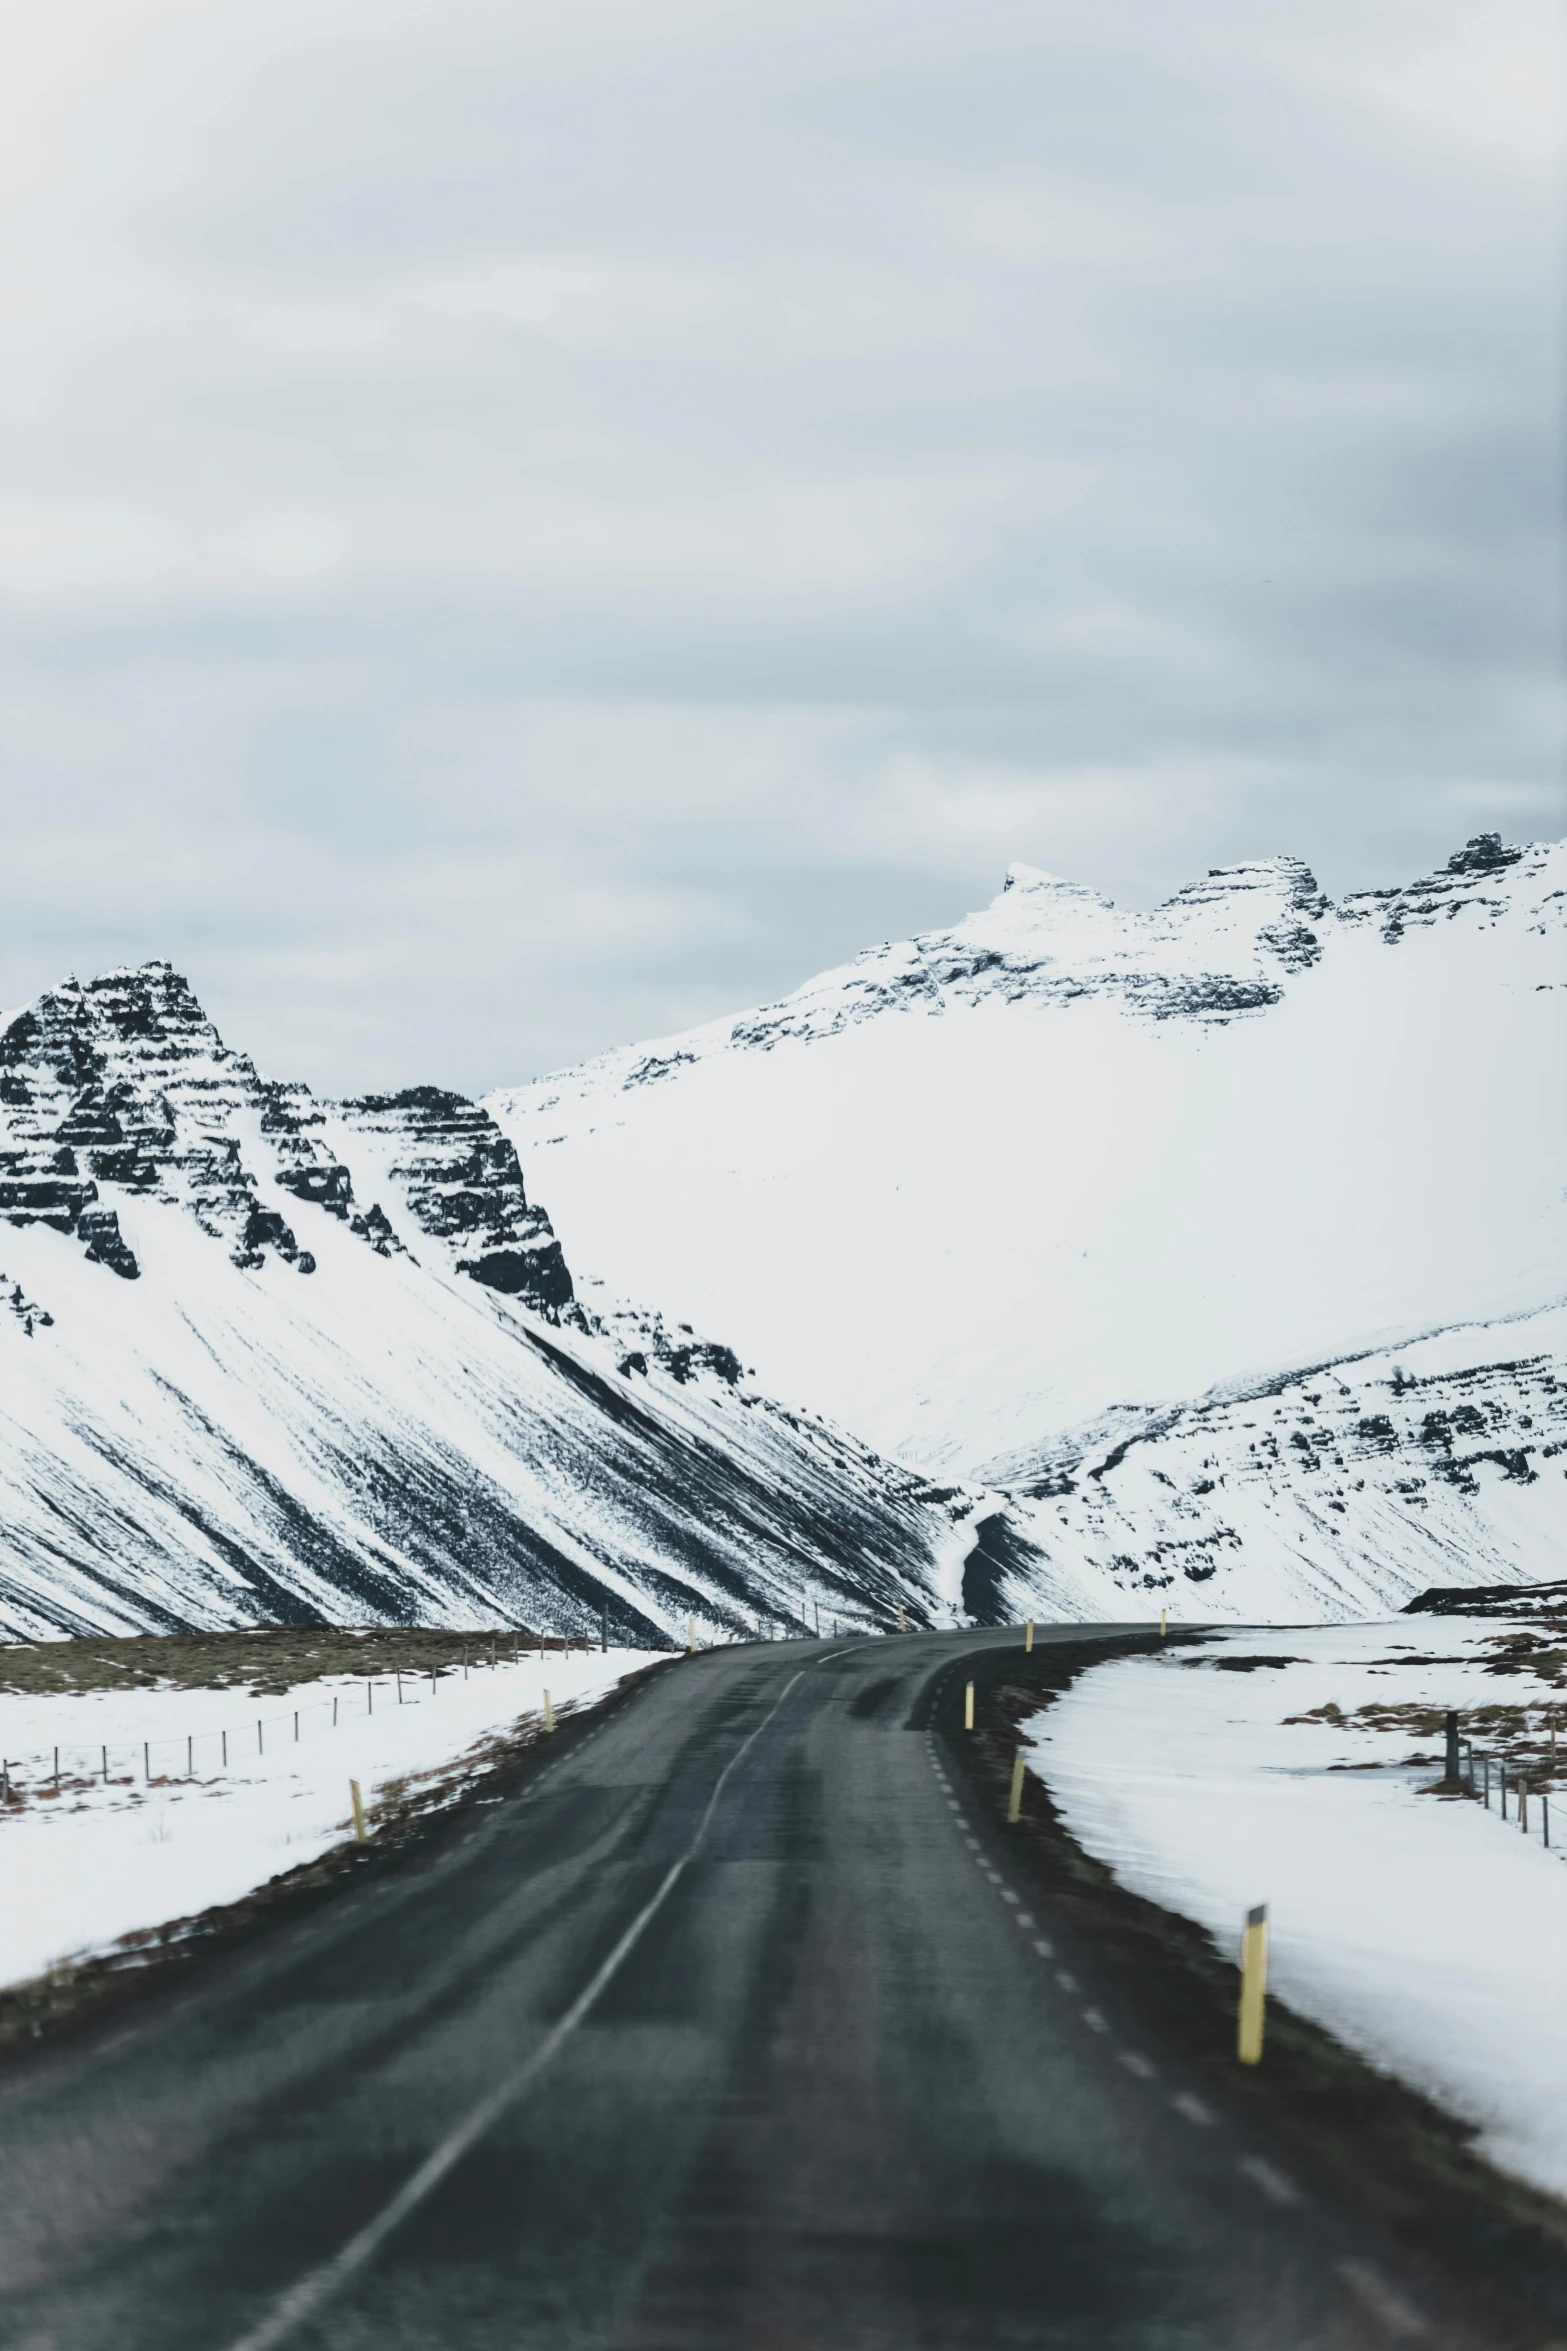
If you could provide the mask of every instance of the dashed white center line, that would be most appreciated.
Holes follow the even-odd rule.
[[[1155,2078],[1155,2067],[1138,2052],[1124,2049],[1118,2052],[1119,2061],[1128,2071],[1141,2080],[1151,2080]]]
[[[1001,1892],[1003,1901],[1012,1905],[1017,1905],[1020,1899],[1016,1892],[1004,1887]]]
[[[1078,1988],[1077,1978],[1067,1970],[1058,1970],[1056,1980],[1061,1989],[1070,1993],[1075,1992]]]
[[[1201,2127],[1211,2126],[1217,2118],[1200,2098],[1187,2090],[1172,2096],[1171,2103],[1174,2109],[1190,2122]]]
[[[1411,2341],[1427,2336],[1430,2330],[1423,2316],[1407,2298],[1370,2263],[1356,2258],[1346,2258],[1336,2264],[1337,2275],[1359,2302],[1395,2339]]]
[[[1297,2205],[1302,2201],[1301,2192],[1289,2178],[1261,2156],[1246,2156],[1239,2161],[1238,2169],[1274,2203],[1282,2207]]]
[[[1043,1959],[1048,1960],[1054,1958],[1054,1946],[1046,1939],[1036,1939],[1033,1945],[1034,1952]]]
[[[1102,2013],[1095,2008],[1090,2008],[1083,2011],[1083,2021],[1094,2031],[1100,2033],[1108,2032],[1109,2026]]]

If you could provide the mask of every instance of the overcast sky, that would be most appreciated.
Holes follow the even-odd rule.
[[[0,27],[0,1003],[121,960],[170,955],[263,1066],[338,1090],[434,1078],[476,1089],[753,1002],[874,941],[949,921],[992,896],[1017,856],[1147,905],[1216,863],[1290,850],[1335,890],[1413,878],[1479,828],[1527,838],[1561,831],[1562,70],[1554,0],[1183,0],[217,0],[47,0]]]

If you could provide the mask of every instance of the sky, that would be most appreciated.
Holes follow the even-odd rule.
[[[0,1002],[121,962],[169,956],[262,1067],[341,1092],[434,1079],[476,1091],[759,1001],[879,940],[945,924],[992,897],[1016,857],[1148,906],[1216,864],[1290,852],[1335,892],[1414,879],[1479,829],[1530,839],[1563,831],[1563,55],[1554,0],[1318,0],[895,0],[91,0],[53,0],[0,23]]]

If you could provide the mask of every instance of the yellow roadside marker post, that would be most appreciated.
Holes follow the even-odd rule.
[[[899,1634],[906,1632],[907,1628],[904,1608],[900,1604],[897,1609]]]
[[[1028,1620],[1026,1625],[1025,1648],[1025,1653],[1031,1653],[1034,1643],[1034,1633],[1035,1629],[1033,1620]]]
[[[688,1616],[688,1654],[694,1654],[696,1647],[694,1633],[694,1618]]]
[[[554,1728],[553,1712],[549,1690],[543,1690],[543,1706],[544,1728],[546,1734],[552,1733]]]
[[[1025,1758],[1020,1750],[1014,1762],[1007,1815],[1008,1824],[1015,1824],[1020,1816],[1025,1768]]]
[[[1167,1636],[1167,1609],[1161,1609],[1159,1632],[1161,1640]]]
[[[367,1831],[359,1781],[351,1778],[349,1783],[350,1787],[354,1828],[356,1842],[363,1844],[367,1842]]]
[[[975,1685],[971,1679],[966,1685],[964,1726],[967,1731],[972,1731],[974,1727],[974,1701]]]
[[[1240,2062],[1251,2066],[1260,2062],[1263,2046],[1268,1954],[1267,1905],[1253,1907],[1247,1915],[1243,1944],[1242,1977],[1238,2023],[1238,2054]]]

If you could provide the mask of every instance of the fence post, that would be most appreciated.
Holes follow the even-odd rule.
[[[105,1785],[108,1781],[107,1751],[106,1745],[101,1748],[101,1755],[102,1777]]]
[[[1449,1709],[1445,1715],[1446,1751],[1444,1782],[1450,1787],[1459,1786],[1461,1778],[1460,1768],[1459,1719],[1457,1711]]]
[[[188,1736],[187,1745],[187,1778],[193,1777],[193,1736]]]
[[[1500,1796],[1500,1806],[1501,1818],[1505,1821],[1507,1817],[1507,1771],[1505,1763],[1500,1763],[1499,1768]]]
[[[59,1757],[59,1750],[57,1746],[53,1750],[54,1773],[53,1774],[56,1793],[58,1793],[60,1784]]]
[[[226,1771],[227,1759],[227,1735],[226,1729],[220,1732],[222,1761],[222,1766]]]
[[[1485,1809],[1490,1809],[1490,1758],[1488,1754],[1482,1756],[1483,1778],[1483,1796]]]
[[[1527,1836],[1527,1779],[1521,1776],[1517,1781],[1519,1823],[1521,1832]]]
[[[401,1686],[401,1678],[400,1671],[396,1671],[395,1676],[397,1702],[400,1707],[403,1703],[403,1698]]]
[[[144,1741],[144,1783],[150,1783],[150,1741]]]
[[[1542,1790],[1541,1795],[1543,1841],[1544,1847],[1549,1848],[1549,1819],[1548,1794]]]
[[[1238,2020],[1237,2054],[1241,2063],[1251,2065],[1259,2064],[1263,2047],[1268,1950],[1267,1908],[1266,1904],[1253,1907],[1247,1914],[1243,1945],[1242,1978]]]
[[[608,1608],[606,1602],[601,1605],[601,1653],[607,1653],[608,1643]]]
[[[258,1717],[257,1721],[258,1747],[258,1754],[264,1753],[264,1737],[262,1720]]]

